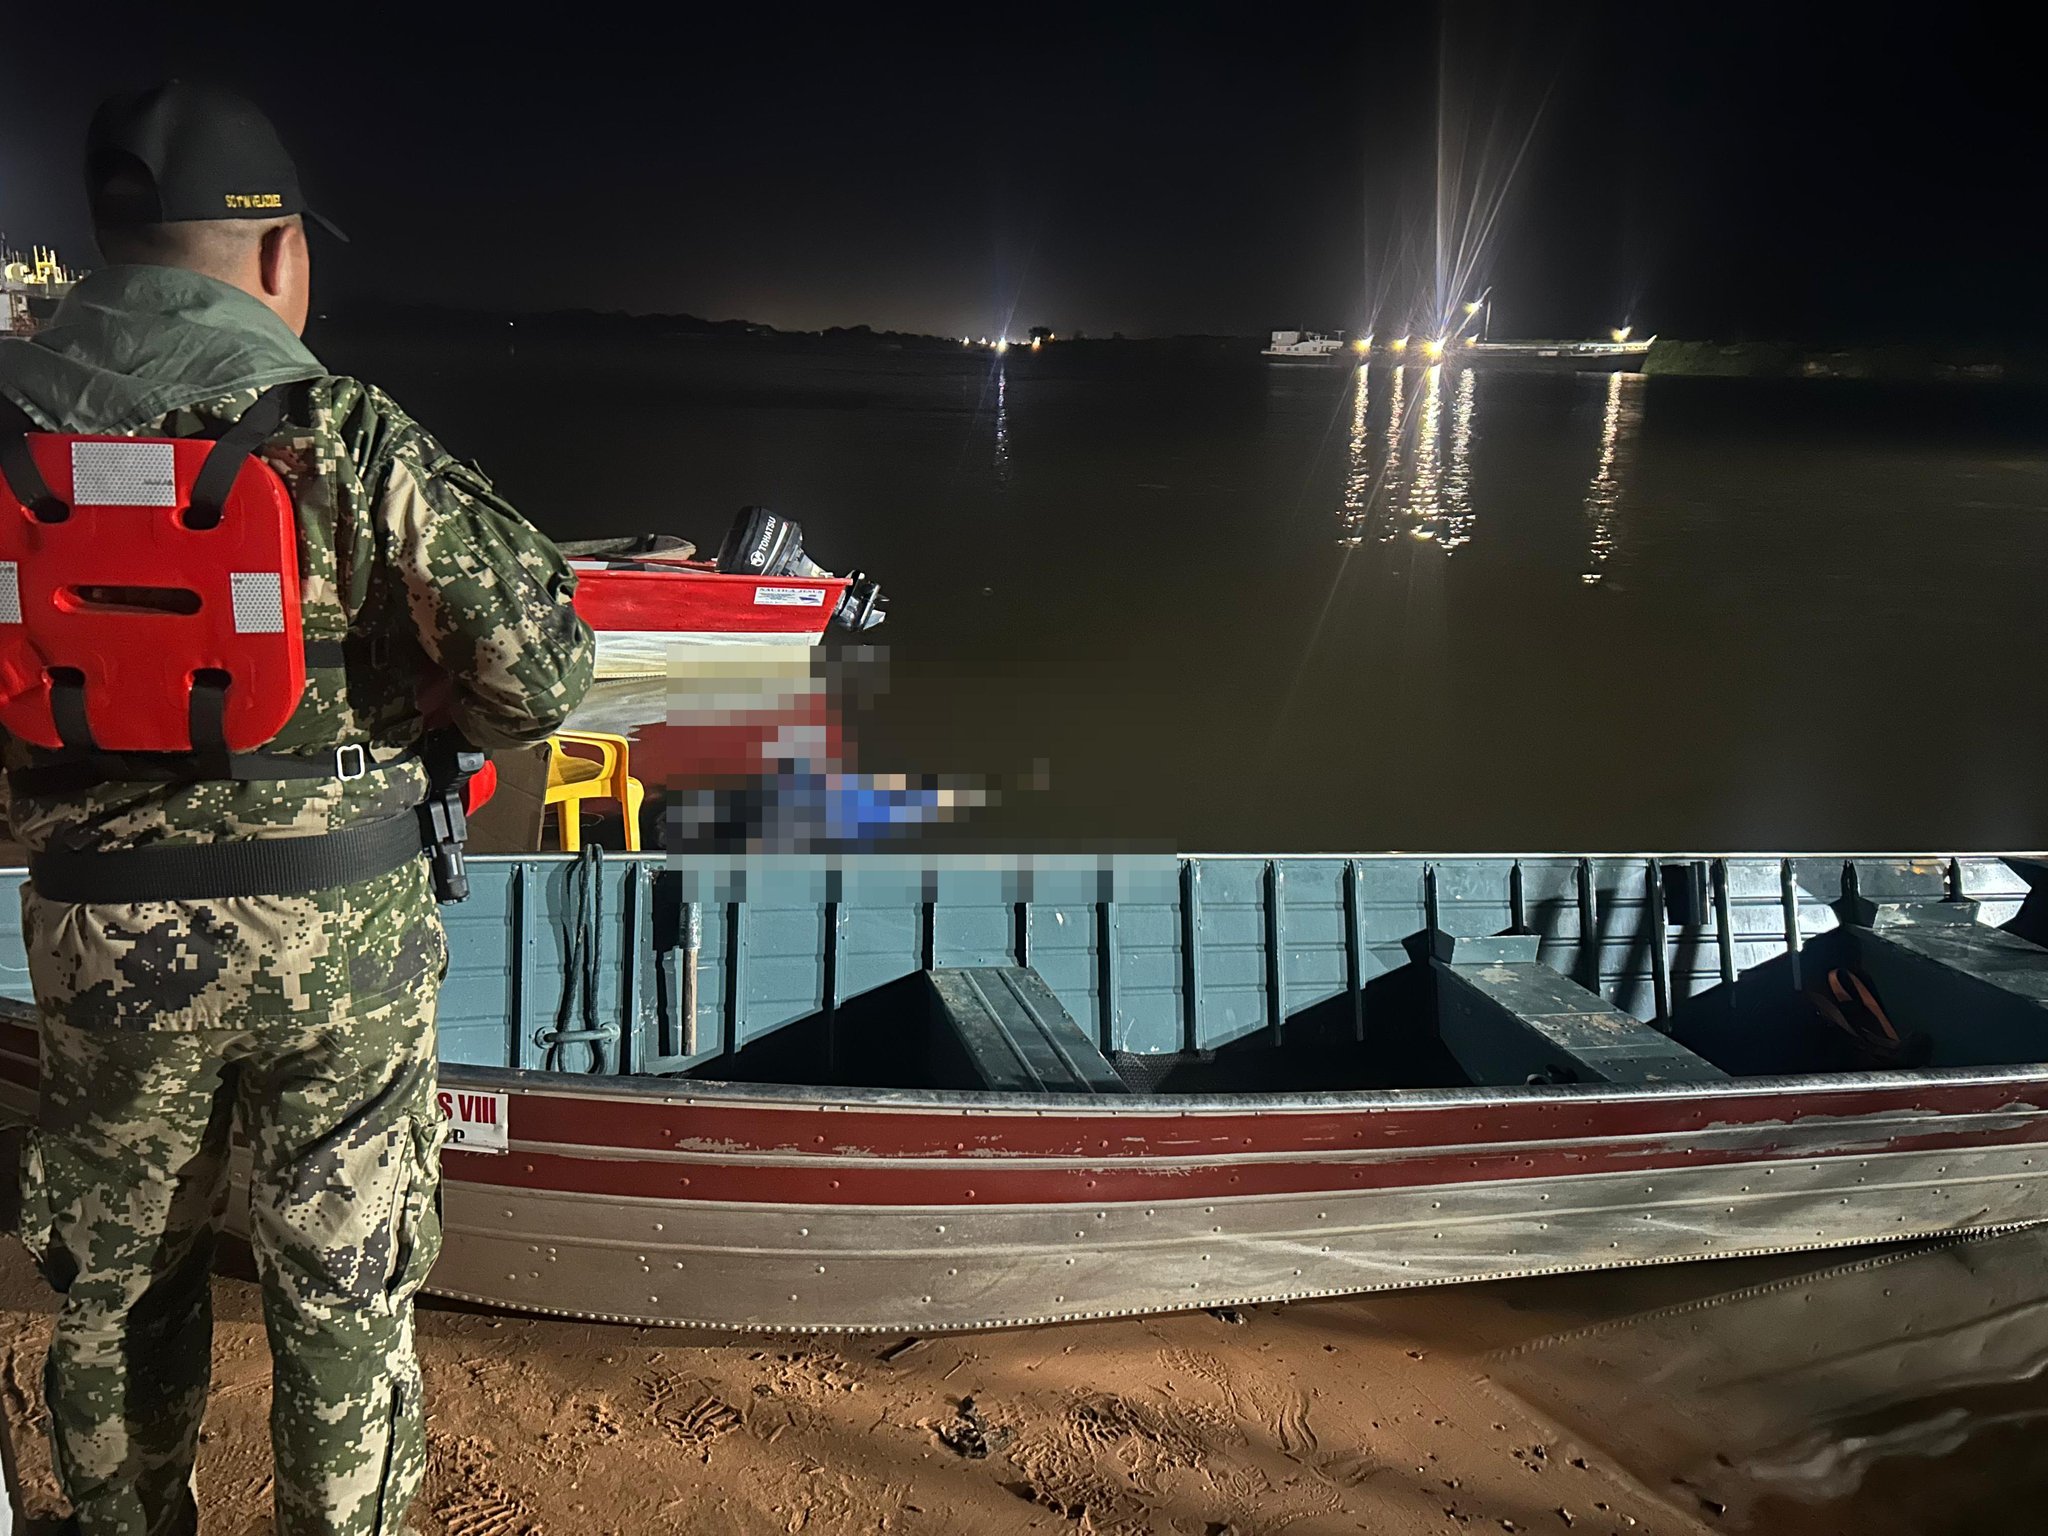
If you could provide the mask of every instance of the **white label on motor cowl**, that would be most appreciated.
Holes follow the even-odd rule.
[[[452,1149],[480,1152],[501,1153],[508,1151],[508,1096],[504,1093],[445,1090],[437,1091],[437,1104],[448,1122],[447,1145]]]
[[[828,592],[821,588],[763,587],[755,589],[754,604],[765,606],[823,606]]]

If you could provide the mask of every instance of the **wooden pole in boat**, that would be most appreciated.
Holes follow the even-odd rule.
[[[1801,950],[1803,944],[1795,874],[1791,859],[1780,860],[1780,885],[1786,935],[1786,946],[1790,961],[1792,986],[1794,991],[1804,991]]]
[[[690,902],[685,905],[682,924],[683,946],[683,963],[680,984],[680,1011],[683,1024],[682,1052],[687,1057],[695,1056],[700,1049],[698,1012],[699,992],[699,965],[702,936],[702,903]]]
[[[1670,1004],[1668,929],[1661,864],[1653,858],[1646,861],[1647,891],[1650,912],[1649,935],[1651,942],[1652,975],[1656,1021],[1661,1025],[1669,1016]]]

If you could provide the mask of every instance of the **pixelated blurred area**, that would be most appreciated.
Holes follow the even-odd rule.
[[[634,816],[642,852],[803,852],[895,846],[998,802],[997,791],[982,780],[904,770],[861,772],[856,762],[854,719],[887,687],[887,655],[881,646],[821,648],[673,642],[636,674],[601,678],[558,736],[544,748],[497,754],[499,790],[473,817],[472,846],[481,853],[512,853],[598,844],[610,850],[627,849],[626,817]]]

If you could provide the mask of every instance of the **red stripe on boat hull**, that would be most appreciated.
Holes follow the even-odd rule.
[[[1128,1157],[1229,1157],[1247,1152],[1320,1154],[1456,1144],[1680,1134],[1709,1128],[1790,1124],[1804,1119],[1911,1113],[1930,1115],[2048,1112],[2048,1082],[1945,1084],[1922,1081],[1797,1094],[1744,1092],[1738,1085],[1692,1095],[1599,1098],[1531,1092],[1524,1100],[1480,1106],[1372,1106],[1266,1110],[1136,1109],[1141,1100],[1105,1100],[1100,1110],[990,1108],[987,1099],[964,1100],[960,1110],[874,1110],[817,1102],[794,1102],[786,1107],[634,1099],[550,1090],[513,1093],[513,1135],[526,1141],[599,1146],[618,1151],[778,1152],[831,1157],[944,1158],[981,1155],[1078,1157],[1114,1161]]]
[[[1776,1144],[1725,1147],[1583,1140],[1510,1151],[1453,1152],[1362,1162],[1303,1160],[1139,1167],[1113,1161],[1081,1166],[973,1166],[970,1159],[874,1166],[817,1158],[760,1165],[737,1153],[688,1162],[600,1157],[518,1148],[504,1156],[455,1151],[447,1154],[447,1176],[483,1185],[558,1190],[582,1195],[699,1201],[792,1202],[818,1206],[909,1205],[1058,1205],[1107,1201],[1182,1200],[1391,1189],[1761,1163],[1781,1159],[1849,1158],[1901,1151],[1937,1152],[2048,1143],[2048,1116],[2036,1116],[2023,1125],[1860,1138],[1851,1123],[1828,1143],[1789,1134]]]
[[[848,578],[760,578],[717,574],[707,568],[682,574],[579,568],[574,606],[595,631],[699,633],[822,634],[848,584]],[[816,602],[761,601],[764,591],[770,594],[801,592],[820,594]]]

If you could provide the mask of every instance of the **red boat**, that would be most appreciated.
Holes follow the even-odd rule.
[[[875,583],[859,572],[840,576],[822,569],[804,554],[799,526],[762,508],[744,509],[715,559],[701,559],[688,541],[660,536],[563,544],[579,577],[576,607],[596,633],[599,678],[667,672],[678,645],[715,644],[815,645],[835,622],[855,633],[871,628],[883,619],[886,607]]]

